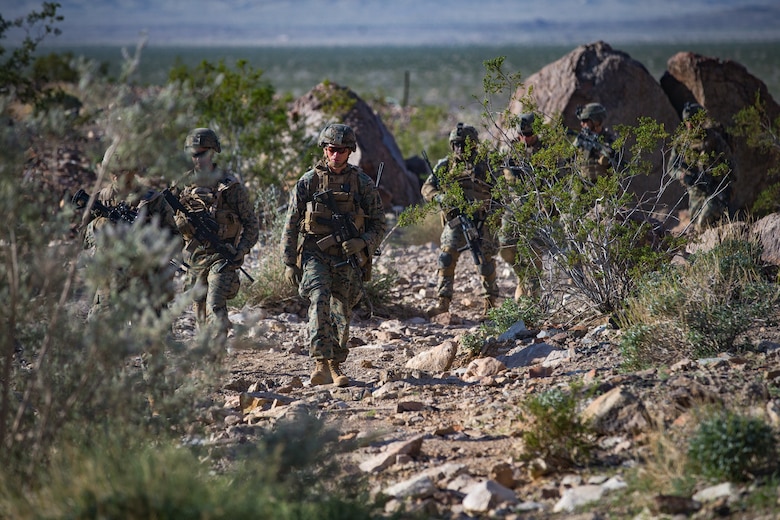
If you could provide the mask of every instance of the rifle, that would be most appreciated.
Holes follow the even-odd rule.
[[[579,133],[575,132],[572,130],[567,130],[567,135],[576,137],[573,143],[574,146],[590,153],[594,151],[600,155],[606,158],[614,165],[614,150],[613,150],[599,140],[597,135],[591,130],[587,128],[582,128]]]
[[[354,224],[347,216],[339,212],[338,208],[334,199],[332,190],[328,189],[314,194],[314,200],[323,203],[330,209],[332,216],[329,220],[318,216],[317,222],[330,226],[333,231],[333,233],[318,241],[317,244],[320,250],[324,251],[335,245],[341,246],[342,243],[352,238],[359,237],[359,233]],[[346,261],[336,264],[335,267],[339,267],[348,263],[354,268],[362,272],[362,267],[368,263],[368,255],[362,250],[354,254],[348,256]]]
[[[481,250],[480,243],[480,236],[479,231],[473,221],[458,208],[454,208],[447,212],[447,225],[454,227],[451,223],[456,217],[466,241],[466,245],[458,250],[460,252],[470,250],[474,263],[478,266],[484,264],[486,261],[484,254]],[[427,167],[429,175],[434,175],[427,153],[423,149],[422,155]]]
[[[219,238],[217,234],[218,230],[218,223],[205,215],[194,212],[188,210],[170,190],[166,188],[163,192],[163,195],[170,206],[175,210],[184,214],[187,220],[193,227],[195,238],[202,243],[207,243],[224,259],[224,263],[219,267],[218,272],[220,272],[233,263],[234,252],[229,249]],[[239,269],[252,284],[255,280],[240,265]]]
[[[91,209],[94,214],[107,218],[113,223],[122,222],[133,224],[138,216],[138,212],[134,210],[124,201],[115,206],[108,206],[96,199],[92,203]],[[79,209],[85,209],[91,196],[82,189],[79,189],[74,195],[71,200],[74,205]]]

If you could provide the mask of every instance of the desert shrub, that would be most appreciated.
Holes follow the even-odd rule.
[[[251,189],[281,184],[289,175],[298,175],[307,169],[309,148],[304,144],[303,122],[293,123],[288,119],[287,105],[291,100],[289,95],[278,96],[274,88],[263,76],[263,71],[252,67],[246,60],[238,60],[233,67],[221,60],[216,64],[205,61],[192,69],[182,64],[176,66],[168,73],[171,84],[179,84],[197,94],[195,121],[200,125],[213,128],[220,137],[223,151],[220,155],[220,164],[241,176]]]
[[[40,11],[32,11],[25,16],[11,20],[7,20],[0,16],[0,40],[15,32],[23,32],[25,36],[20,43],[7,53],[5,47],[0,46],[0,95],[16,95],[22,102],[32,102],[42,93],[42,86],[35,81],[29,70],[34,60],[34,52],[43,40],[50,35],[59,35],[62,31],[54,25],[65,18],[56,13],[61,4],[54,2],[43,2]]]
[[[521,405],[520,419],[525,423],[521,436],[523,443],[520,457],[527,461],[540,458],[552,468],[562,469],[587,463],[593,446],[593,434],[587,423],[582,420],[578,412],[579,401],[577,385],[572,385],[568,391],[560,388],[555,388],[527,397]]]
[[[734,125],[729,130],[735,135],[744,137],[748,145],[759,153],[773,160],[769,162],[770,166],[767,171],[767,185],[758,195],[751,209],[752,216],[757,219],[779,210],[778,200],[780,200],[780,183],[777,178],[780,173],[780,135],[780,117],[776,117],[773,121],[767,111],[766,103],[757,92],[754,105],[744,107],[734,117]]]
[[[626,332],[621,339],[621,346],[627,366],[636,368],[657,364],[667,364],[684,357],[702,357],[741,347],[735,344],[736,338],[759,320],[771,320],[773,307],[778,298],[778,287],[767,279],[761,259],[761,247],[756,241],[729,237],[709,251],[692,255],[686,267],[670,266],[642,278],[635,294],[628,300],[621,321]]]
[[[770,470],[776,469],[777,440],[771,427],[760,419],[729,411],[719,411],[703,419],[689,441],[688,456],[692,467],[700,474],[709,479],[716,481],[743,481],[753,479],[756,474]]]
[[[166,442],[155,445],[127,440],[121,442],[99,441],[88,446],[68,445],[53,456],[49,473],[40,486],[28,490],[19,482],[4,480],[0,498],[0,512],[7,518],[27,519],[50,518],[310,518],[315,519],[372,518],[371,504],[359,486],[354,486],[350,497],[334,487],[325,476],[333,471],[316,463],[333,453],[335,434],[322,428],[322,422],[306,415],[297,425],[285,421],[265,436],[265,440],[253,446],[255,451],[241,450],[242,459],[233,461],[228,471],[215,470],[214,456],[202,457],[197,447],[183,447]]]

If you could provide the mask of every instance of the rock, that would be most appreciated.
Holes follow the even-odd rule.
[[[506,503],[513,504],[517,503],[518,499],[513,491],[492,480],[487,480],[477,484],[470,489],[469,492],[463,500],[463,506],[466,511],[470,513],[484,513],[500,504]]]
[[[769,120],[774,121],[780,114],[780,107],[772,97],[763,81],[750,74],[744,66],[731,60],[723,60],[690,52],[679,52],[668,59],[666,71],[659,82],[679,115],[686,101],[695,101],[702,105],[712,119],[726,128],[732,126],[734,116],[742,109],[754,104],[757,94],[765,104]],[[732,184],[731,209],[748,208],[755,202],[757,195],[771,183],[768,173],[775,161],[771,155],[748,146],[746,138],[727,133],[727,140],[732,149],[738,168],[736,178]]]
[[[429,350],[421,352],[406,362],[405,367],[411,369],[416,369],[433,373],[446,371],[450,369],[457,353],[457,347],[453,341],[446,341],[439,346]]]
[[[546,359],[554,351],[563,350],[558,347],[545,343],[536,343],[526,346],[522,346],[516,347],[505,354],[496,357],[496,359],[502,362],[509,369],[524,367],[529,366]]]
[[[626,53],[615,49],[603,41],[579,46],[558,60],[547,65],[527,78],[514,94],[508,109],[515,115],[527,111],[519,100],[531,90],[531,96],[537,104],[539,113],[553,115],[562,114],[564,125],[579,132],[580,127],[575,113],[576,107],[591,102],[598,102],[605,106],[607,113],[606,126],[613,128],[618,124],[635,125],[638,117],[651,117],[670,130],[675,128],[681,120],[658,81],[650,75],[645,66]],[[663,159],[660,149],[647,158],[653,165],[651,174],[632,180],[631,190],[640,195],[658,188],[663,174]],[[664,193],[661,203],[672,209],[684,192],[675,182]]]
[[[374,472],[379,471],[388,467],[394,463],[398,455],[408,455],[414,457],[419,454],[423,441],[423,436],[417,436],[408,440],[398,441],[387,446],[383,452],[363,462],[359,465],[360,469],[365,472]]]
[[[463,381],[474,381],[487,376],[495,375],[506,370],[507,368],[502,362],[494,358],[487,357],[485,358],[479,358],[474,360],[469,363],[463,376]]]
[[[410,498],[415,499],[427,498],[433,495],[437,488],[432,479],[426,475],[417,475],[409,479],[402,481],[390,486],[383,491],[385,495],[400,499]]]
[[[553,508],[554,513],[566,512],[570,513],[578,508],[593,502],[598,502],[602,497],[604,493],[604,489],[598,485],[585,485],[566,489],[563,493],[560,499]]]
[[[331,82],[325,82],[317,85],[295,101],[291,109],[291,118],[304,120],[308,131],[314,140],[326,123],[337,122],[349,125],[355,132],[357,139],[357,151],[350,155],[350,163],[359,165],[364,171],[376,181],[379,165],[384,164],[379,186],[384,206],[388,209],[395,205],[404,207],[421,201],[419,178],[407,169],[404,159],[394,137],[390,133],[379,116],[369,105],[350,89]]]

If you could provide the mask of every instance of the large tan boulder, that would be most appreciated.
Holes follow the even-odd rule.
[[[564,124],[572,130],[579,131],[579,122],[576,116],[576,107],[591,102],[601,103],[607,110],[606,126],[613,128],[617,125],[636,125],[639,117],[650,117],[663,124],[667,131],[671,133],[679,122],[679,117],[660,85],[650,74],[644,65],[626,53],[615,49],[603,41],[579,46],[561,58],[528,77],[524,84],[519,87],[508,109],[516,115],[525,111],[520,101],[529,91],[540,112],[552,117],[562,115]],[[662,183],[663,161],[661,148],[646,158],[652,163],[652,175],[635,179],[630,187],[633,192],[645,196],[659,189]],[[667,184],[658,210],[663,213],[673,210],[683,194],[682,188],[677,183]]]
[[[420,186],[417,177],[407,169],[400,150],[394,138],[387,129],[379,116],[359,96],[349,89],[330,82],[324,82],[317,85],[295,101],[291,109],[291,117],[303,120],[310,138],[314,141],[325,124],[332,122],[348,124],[355,131],[357,139],[357,151],[350,156],[350,163],[358,165],[376,181],[377,174],[380,164],[384,164],[379,186],[385,208],[387,211],[393,206],[407,206],[421,201]]]
[[[727,131],[733,124],[733,118],[740,110],[753,104],[758,94],[766,104],[767,113],[773,122],[780,114],[780,107],[772,97],[763,81],[749,73],[746,68],[737,62],[708,57],[690,52],[679,52],[667,61],[667,70],[661,78],[661,84],[679,115],[685,102],[694,101],[702,105],[710,117],[722,125]],[[771,156],[747,146],[746,139],[727,132],[727,139],[732,148],[736,164],[736,179],[732,185],[731,210],[749,209],[760,192],[768,186],[767,171],[772,164]]]

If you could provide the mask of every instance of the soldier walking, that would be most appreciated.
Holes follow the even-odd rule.
[[[177,209],[175,217],[178,228],[184,239],[184,256],[189,265],[186,284],[192,295],[194,312],[199,325],[216,324],[221,339],[226,340],[231,324],[228,317],[227,302],[236,296],[240,288],[239,271],[245,256],[257,241],[259,234],[259,224],[247,190],[237,177],[217,166],[213,157],[222,150],[216,132],[208,128],[196,128],[189,133],[185,142],[185,149],[190,153],[194,168],[184,175],[183,187],[175,187],[171,190],[188,213]],[[211,223],[216,236],[212,242],[202,240],[187,213],[197,215],[202,222]]]
[[[442,206],[441,213],[443,228],[440,240],[437,277],[437,304],[426,311],[427,315],[432,316],[448,312],[454,291],[455,270],[461,251],[465,250],[467,240],[462,227],[459,223],[459,208],[446,207],[447,199],[444,192],[448,184],[458,187],[467,203],[478,205],[473,215],[473,224],[479,232],[479,247],[484,258],[476,267],[481,279],[484,299],[483,314],[495,306],[499,293],[497,281],[495,256],[498,248],[494,235],[486,226],[486,220],[490,214],[493,180],[486,162],[478,156],[479,137],[475,127],[458,123],[449,136],[451,154],[439,161],[422,187],[421,193],[426,202],[436,201]]]
[[[371,178],[358,167],[348,163],[349,155],[357,149],[357,138],[352,128],[344,124],[329,124],[320,132],[318,144],[323,150],[323,155],[313,168],[302,175],[291,192],[281,246],[282,259],[286,266],[285,275],[287,282],[299,288],[299,295],[309,300],[309,325],[310,355],[315,361],[315,368],[311,375],[311,385],[333,384],[339,387],[348,386],[349,380],[340,367],[348,357],[349,328],[353,309],[363,295],[363,282],[370,280],[372,255],[379,245],[386,229],[386,219],[379,194]]]

